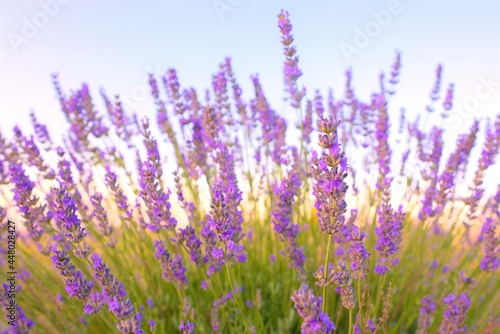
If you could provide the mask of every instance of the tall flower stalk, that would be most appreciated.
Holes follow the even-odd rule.
[[[338,138],[337,129],[340,123],[330,118],[322,118],[316,123],[319,131],[319,145],[323,150],[320,157],[314,150],[312,158],[313,193],[316,199],[314,205],[316,209],[321,232],[327,234],[327,246],[324,266],[323,279],[328,283],[328,266],[332,241],[332,235],[339,232],[344,226],[345,220],[344,214],[347,210],[347,205],[345,201],[345,197],[348,187],[345,181],[347,174],[347,161],[341,148]],[[327,283],[323,287],[323,296],[322,311],[325,311],[326,301],[326,291]]]

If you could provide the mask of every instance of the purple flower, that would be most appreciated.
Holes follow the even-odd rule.
[[[390,169],[391,157],[392,152],[389,146],[388,140],[389,134],[389,118],[387,108],[387,102],[384,95],[376,95],[374,98],[375,106],[378,111],[378,118],[375,125],[376,127],[375,135],[376,139],[376,145],[375,150],[377,155],[377,159],[379,163],[379,172],[377,185],[377,189],[382,191],[390,187],[392,179],[389,175],[391,171]]]
[[[117,280],[111,272],[111,271],[102,260],[95,252],[91,257],[91,261],[94,272],[95,277],[97,281],[101,283],[104,291],[104,295],[107,299],[111,300],[116,297],[120,299],[124,298],[127,294],[124,288],[122,283]]]
[[[140,328],[142,323],[143,318],[141,314],[139,313],[134,314],[136,315],[130,316],[130,317],[120,321],[116,326],[118,330],[122,333],[127,334],[133,333],[134,334],[142,334],[145,332]]]
[[[86,308],[89,311],[93,310],[98,313],[98,310],[95,305],[101,307],[101,303],[107,302],[109,311],[112,312],[119,321],[116,326],[123,333],[143,333],[140,328],[142,321],[142,317],[141,313],[136,313],[134,316],[135,307],[129,298],[126,298],[127,294],[122,283],[117,280],[106,265],[98,255],[94,253],[91,258],[91,264],[94,271],[96,280],[100,283],[103,291],[102,295],[95,295]]]
[[[180,85],[178,79],[176,70],[173,68],[168,69],[165,75],[162,79],[169,101],[168,101],[174,108],[174,113],[177,115],[182,115],[185,110],[184,106],[180,100],[181,97],[180,92]]]
[[[90,292],[89,300],[86,305],[85,305],[83,310],[85,314],[93,314],[98,313],[105,303],[105,298],[103,294],[99,293],[92,292],[91,294]]]
[[[470,305],[470,299],[467,293],[463,293],[457,296],[454,294],[447,295],[444,299],[445,306],[445,310],[441,324],[439,328],[439,334],[451,334],[466,333],[466,326],[463,325],[466,319],[466,314]]]
[[[148,322],[148,324],[150,327],[151,332],[155,332],[154,331],[156,325],[156,321],[155,321],[151,319],[149,319]]]
[[[202,120],[200,117],[195,117],[197,118],[191,119],[191,131],[192,135],[191,139],[186,139],[187,151],[185,158],[186,164],[189,168],[189,175],[195,180],[199,178],[207,168],[207,144],[205,140],[205,136],[204,131]]]
[[[206,144],[206,147],[209,152],[216,150],[219,140],[220,142],[219,135],[222,131],[223,127],[221,117],[216,111],[214,107],[208,106],[203,109],[202,117],[201,118],[202,124],[201,128],[203,129],[203,139]]]
[[[79,299],[84,300],[88,298],[91,290],[94,284],[90,281],[84,278],[82,271],[76,271],[72,276],[66,279],[66,292],[72,297],[76,297]]]
[[[476,213],[478,208],[478,204],[484,194],[483,181],[485,171],[494,163],[495,159],[499,152],[500,146],[500,115],[499,115],[493,129],[489,123],[486,129],[486,136],[483,148],[479,159],[477,168],[474,175],[473,184],[470,188],[471,194],[470,198],[465,199],[464,203],[469,205],[469,211],[467,215],[468,222],[466,226],[470,226],[470,222],[477,218]]]
[[[291,216],[293,211],[294,197],[296,196],[301,185],[301,181],[298,174],[298,163],[299,163],[297,150],[293,147],[293,153],[295,162],[287,176],[283,181],[277,183],[273,186],[274,200],[273,206],[271,210],[271,221],[279,239],[285,243],[285,249],[279,252],[289,259],[289,266],[297,269],[297,275],[301,280],[305,279],[306,274],[304,269],[305,257],[303,247],[298,248],[298,236],[300,232],[300,226],[292,222]]]
[[[430,94],[431,104],[429,104],[426,108],[429,113],[432,113],[434,110],[433,102],[434,104],[439,98],[439,93],[441,88],[442,70],[442,66],[440,63],[437,67],[436,72],[436,79],[433,90],[432,90]]]
[[[381,275],[385,274],[388,270],[390,266],[396,265],[399,263],[398,259],[393,257],[399,248],[402,239],[401,232],[405,215],[402,211],[402,207],[400,204],[398,211],[393,211],[389,204],[386,203],[382,203],[378,210],[379,218],[379,226],[374,230],[378,236],[378,239],[375,248],[380,254],[379,262],[375,267],[375,273]]]
[[[298,66],[299,59],[296,55],[296,48],[292,44],[294,40],[292,34],[291,35],[292,25],[289,19],[289,13],[282,10],[278,16],[278,26],[280,29],[282,36],[282,43],[284,47],[284,54],[286,58],[284,67],[285,84],[292,99],[292,106],[299,109],[302,98],[306,95],[305,87],[300,91],[297,86],[297,81],[302,75],[302,73]]]
[[[220,326],[220,320],[218,310],[216,307],[212,307],[210,318],[210,323],[212,327],[212,332],[215,333],[219,332]]]
[[[16,301],[12,299],[10,291],[10,287],[7,283],[3,283],[0,287],[0,304],[3,310],[7,310],[8,313],[10,308],[14,305],[15,310],[14,311],[17,316],[17,318],[14,324],[11,332],[9,331],[8,333],[29,333],[31,328],[35,325],[34,321],[28,318],[23,310]],[[19,290],[21,287],[19,284],[18,286]],[[13,319],[6,318],[10,321]]]
[[[71,297],[75,297],[80,300],[87,300],[91,292],[94,283],[84,278],[83,274],[80,270],[76,270],[75,266],[71,262],[70,258],[65,251],[57,251],[52,258],[52,263],[63,277],[66,285],[66,291]]]
[[[55,178],[55,172],[50,168],[46,164],[43,160],[42,156],[39,149],[32,136],[28,137],[24,136],[19,128],[16,125],[13,130],[15,135],[15,140],[19,148],[23,154],[20,154],[20,157],[27,163],[31,166],[33,166],[46,178],[51,180]]]
[[[165,103],[160,97],[156,79],[153,74],[149,74],[149,82],[151,89],[152,94],[157,108],[157,122],[162,133],[167,135],[170,140],[174,145],[174,146],[178,145],[173,129],[172,124],[169,119]],[[163,80],[164,84],[168,81],[164,76]]]
[[[181,256],[176,253],[173,258],[168,251],[165,246],[165,242],[157,240],[154,241],[155,251],[155,257],[160,261],[162,268],[162,277],[168,281],[178,285],[179,287],[186,288],[187,280],[185,274],[186,270],[183,264],[183,260]]]
[[[38,241],[42,237],[44,230],[40,225],[41,219],[44,215],[45,206],[38,205],[38,197],[31,194],[35,185],[26,174],[21,163],[11,163],[9,167],[10,177],[10,181],[14,186],[14,194],[13,198],[21,213],[24,219],[24,223],[29,235],[33,240]]]
[[[374,320],[375,319],[368,319],[366,325],[365,330],[367,330],[373,333],[374,332],[375,332],[377,326],[375,325]]]
[[[182,331],[183,334],[194,334],[194,327],[195,329],[194,323],[187,321],[182,321],[180,325],[179,330]]]
[[[154,301],[150,298],[149,297],[146,301],[146,305],[147,304],[149,308],[153,308],[154,304]]]
[[[500,260],[498,255],[500,251],[499,251],[498,247],[499,241],[496,235],[496,224],[493,218],[488,217],[485,222],[482,228],[482,234],[484,246],[484,256],[480,263],[480,268],[484,271],[488,272],[492,272],[498,269],[500,265]]]
[[[446,96],[443,102],[443,107],[445,111],[448,111],[452,109],[453,105],[453,101],[454,85],[453,83],[450,83],[447,90]],[[443,112],[442,115],[443,118],[448,116],[446,112]]]
[[[295,308],[299,314],[304,320],[301,327],[301,333],[304,334],[323,333],[328,334],[337,329],[329,318],[327,314],[322,312],[321,309],[322,297],[315,297],[312,289],[309,289],[307,285],[303,285],[299,290],[296,290],[291,298],[294,303]]]
[[[206,254],[204,261],[209,263],[207,273],[210,277],[213,273],[220,271],[226,263],[230,264],[235,260],[242,262],[246,261],[246,256],[243,245],[238,243],[242,237],[242,230],[241,226],[242,220],[241,212],[235,207],[228,206],[239,204],[241,194],[237,189],[230,186],[233,183],[228,180],[225,185],[222,180],[218,180],[212,188],[212,201],[210,214],[207,217],[207,222],[203,224],[202,235],[205,241],[205,246]]]
[[[112,172],[110,167],[106,166],[105,182],[108,187],[111,191],[113,195],[116,204],[120,211],[120,214],[124,214],[124,218],[131,218],[132,212],[128,210],[129,203],[128,205],[128,200],[123,191],[118,183],[118,178],[116,173]]]
[[[285,156],[286,152],[286,145],[285,141],[287,125],[286,121],[271,108],[265,96],[261,85],[257,75],[252,77],[252,79],[256,95],[255,99],[251,101],[250,106],[251,110],[256,115],[257,121],[262,125],[261,132],[262,130],[259,146],[256,151],[256,161],[261,162],[260,151],[264,150],[265,155],[271,157],[274,163],[279,165],[282,164],[287,163]]]
[[[63,94],[58,81],[57,75],[53,75],[54,85],[60,100],[62,109],[70,126],[69,137],[69,141],[72,147],[77,153],[88,152],[92,152],[97,149],[91,145],[91,137],[100,138],[107,135],[108,129],[103,123],[102,116],[98,115],[89,92],[89,88],[87,84],[82,84],[81,88],[72,93],[68,99]]]
[[[131,300],[127,298],[128,299],[119,298],[115,296],[113,297],[112,297],[108,303],[109,309],[109,311],[113,313],[117,319],[122,320],[126,319],[132,316],[135,309],[134,305],[132,305]]]
[[[391,75],[388,81],[392,86],[391,90],[386,91],[392,96],[395,92],[394,88],[397,83],[399,82],[399,78],[401,66],[401,54],[400,52],[396,52],[396,56],[393,64],[392,65]]]
[[[226,74],[224,69],[224,65],[221,65],[221,70],[217,74],[212,77],[212,86],[214,91],[215,101],[215,107],[218,113],[223,117],[228,118],[225,123],[228,124],[233,124],[232,116],[230,112],[230,108],[229,99],[227,91],[227,81]]]
[[[156,140],[153,139],[149,130],[149,122],[145,119],[142,125],[143,129],[144,143],[147,153],[147,160],[143,164],[138,158],[137,163],[137,167],[139,175],[139,182],[140,190],[139,194],[146,206],[149,219],[149,222],[144,224],[148,229],[156,233],[162,228],[173,231],[177,224],[176,219],[171,216],[170,191],[164,191],[162,180],[163,171]]]
[[[96,219],[100,233],[105,236],[109,237],[113,231],[113,227],[109,224],[106,212],[101,203],[103,198],[101,193],[94,193],[90,198],[92,205],[94,209],[91,216]],[[113,247],[115,246],[114,242],[111,239],[107,246]]]
[[[353,309],[356,305],[356,299],[354,295],[354,291],[353,284],[349,271],[345,262],[339,261],[336,267],[332,272],[330,276],[332,280],[337,286],[337,290],[341,296],[342,305],[348,309]]]
[[[352,275],[355,280],[359,280],[365,277],[367,272],[367,267],[368,263],[367,260],[370,255],[363,244],[363,240],[366,236],[366,234],[356,226],[353,224],[352,229],[350,236],[351,243],[349,247],[349,256],[351,260],[351,265]]]
[[[133,119],[128,116],[125,112],[121,101],[118,95],[115,97],[115,101],[113,104],[108,98],[103,90],[101,90],[101,95],[104,100],[108,114],[110,120],[113,125],[113,129],[117,136],[121,139],[126,142],[130,141],[134,133],[131,128],[131,125],[133,125]]]
[[[46,126],[38,122],[38,120],[34,112],[31,112],[30,115],[31,120],[35,133],[36,137],[38,141],[46,146],[46,150],[50,150],[51,149],[53,145],[52,140],[50,136]]]
[[[304,145],[308,145],[310,142],[310,136],[313,130],[313,106],[312,101],[308,100],[306,104],[306,111],[304,119],[301,124],[300,123],[297,127],[301,130],[301,140]]]
[[[436,307],[431,297],[429,296],[425,296],[422,300],[421,302],[420,315],[418,319],[418,328],[416,333],[419,334],[423,334],[427,333],[431,323],[431,318],[432,314]]]
[[[315,206],[321,231],[328,234],[338,233],[344,226],[346,207],[345,197],[348,187],[344,180],[347,176],[347,161],[341,148],[337,136],[337,128],[340,123],[332,120],[323,118],[316,123],[321,134],[319,136],[319,145],[324,149],[320,158],[314,150],[312,160],[313,193],[316,198]]]
[[[439,214],[443,209],[445,203],[449,198],[450,192],[454,185],[454,181],[459,171],[465,172],[466,167],[470,153],[475,144],[475,143],[479,129],[479,122],[475,120],[470,130],[469,134],[463,134],[458,137],[456,150],[450,155],[443,171],[439,178],[438,189],[435,201],[437,205],[432,214],[435,216]]]
[[[70,242],[76,244],[74,252],[75,255],[80,258],[86,258],[90,253],[90,247],[86,242],[81,241],[87,236],[87,230],[81,226],[81,222],[77,215],[77,209],[75,201],[68,193],[63,183],[60,183],[60,187],[54,190],[56,206],[56,217],[65,233],[64,236]]]

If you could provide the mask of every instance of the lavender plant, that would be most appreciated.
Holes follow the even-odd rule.
[[[402,55],[398,51],[387,76],[382,72],[373,93],[366,101],[355,93],[355,70],[347,69],[344,95],[335,98],[331,89],[325,94],[317,88],[312,95],[299,85],[301,76],[289,12],[281,11],[277,17],[284,53],[284,84],[289,102],[296,111],[297,140],[289,140],[287,117],[272,107],[257,74],[251,77],[253,92],[243,92],[228,57],[216,70],[203,100],[193,88],[183,86],[175,69],[169,69],[163,77],[148,76],[156,111],[155,122],[124,107],[119,96],[112,100],[101,90],[105,111],[100,113],[87,84],[67,94],[55,74],[52,79],[68,127],[59,139],[41,115],[31,114],[32,134],[16,125],[11,136],[0,134],[0,265],[5,268],[10,257],[7,241],[16,239],[18,284],[14,288],[4,275],[0,298],[3,310],[14,304],[17,316],[15,323],[1,322],[2,333],[466,333],[494,333],[500,331],[499,229],[500,213],[500,184],[490,188],[484,181],[492,172],[500,147],[500,114],[473,121],[468,132],[458,135],[455,146],[443,124],[453,107],[454,84],[443,85],[443,65],[437,67],[436,78],[425,113],[408,113],[392,99],[402,75]],[[7,219],[17,223],[17,232],[9,231]],[[415,161],[415,169],[406,168],[407,161]]]

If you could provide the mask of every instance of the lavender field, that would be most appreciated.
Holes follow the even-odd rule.
[[[162,75],[149,74],[147,86],[156,106],[153,119],[128,107],[121,97],[102,89],[97,97],[85,82],[77,87],[66,87],[64,72],[52,76],[54,95],[66,120],[65,129],[56,128],[46,116],[32,112],[30,124],[0,131],[0,245],[2,333],[441,333],[500,333],[499,225],[500,219],[500,187],[497,158],[500,147],[500,113],[471,119],[462,133],[452,132],[455,86],[442,78],[447,63],[432,65],[434,84],[427,90],[412,93],[428,105],[419,115],[393,106],[405,68],[404,52],[397,51],[385,64],[373,64],[382,70],[368,100],[356,94],[357,68],[346,68],[343,87],[334,90],[303,86],[299,56],[301,48],[292,35],[303,27],[293,24],[293,13],[283,10],[276,16],[276,44],[282,40],[286,112],[273,104],[258,74],[245,78],[234,72],[232,58],[222,59],[205,91],[182,85],[182,74],[172,68]],[[241,82],[251,80],[252,91],[243,92]]]

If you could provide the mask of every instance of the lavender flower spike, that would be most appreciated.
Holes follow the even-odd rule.
[[[370,255],[363,244],[363,240],[366,236],[366,234],[356,226],[353,224],[351,233],[350,238],[351,243],[349,249],[349,256],[352,261],[351,264],[352,276],[354,280],[359,280],[365,277],[367,273],[367,268],[368,262],[367,260]]]
[[[339,261],[331,276],[334,282],[337,286],[337,290],[341,296],[342,305],[349,310],[354,308],[356,305],[356,299],[354,295],[354,291],[353,284],[349,271],[345,262]]]
[[[432,314],[436,307],[430,296],[427,296],[423,298],[421,302],[420,315],[418,319],[418,328],[416,334],[425,334],[427,333],[431,323],[431,319],[430,318]]]
[[[90,247],[87,243],[81,241],[87,236],[87,231],[82,225],[80,220],[77,215],[77,208],[74,200],[67,192],[63,183],[60,183],[60,188],[55,189],[56,213],[56,217],[59,221],[61,226],[65,233],[64,236],[70,242],[76,245],[74,252],[75,256],[82,258],[87,258],[90,253]]]
[[[399,261],[398,258],[393,257],[398,250],[402,240],[401,232],[405,215],[402,211],[402,207],[400,204],[398,211],[396,212],[389,206],[391,205],[383,202],[378,210],[379,218],[379,226],[374,229],[379,238],[378,239],[375,248],[380,254],[379,262],[375,267],[375,273],[382,275],[386,273],[390,266],[398,265]]]
[[[282,36],[282,43],[284,47],[284,52],[286,59],[284,69],[285,79],[285,83],[292,99],[292,106],[299,109],[302,98],[306,95],[305,88],[299,91],[296,81],[303,75],[298,65],[299,56],[296,56],[296,48],[292,44],[294,40],[292,34],[291,35],[292,26],[289,19],[289,13],[282,10],[278,16],[278,23]]]
[[[29,235],[34,241],[39,241],[44,232],[43,228],[40,225],[40,217],[44,215],[43,212],[46,207],[38,205],[38,197],[31,195],[35,185],[26,174],[21,164],[17,163],[11,163],[9,167],[11,182],[15,186],[13,190],[14,194],[13,198],[20,211],[21,214],[25,220],[24,225]]]
[[[498,269],[500,265],[500,260],[498,255],[500,251],[499,252],[498,246],[499,242],[496,236],[496,223],[492,218],[488,217],[485,222],[482,229],[482,233],[484,245],[484,256],[480,263],[480,268],[484,271],[488,272],[492,272]]]
[[[320,158],[314,150],[312,160],[313,192],[316,198],[315,204],[321,231],[328,234],[333,234],[339,232],[345,224],[345,219],[344,215],[347,205],[345,201],[345,197],[348,187],[345,181],[348,169],[347,162],[337,137],[337,128],[340,123],[334,121],[330,118],[327,119],[323,118],[316,123],[320,132],[319,139],[319,145],[324,149]]]
[[[301,185],[301,181],[298,174],[298,162],[297,149],[293,150],[295,161],[294,165],[286,178],[273,186],[273,192],[275,195],[275,202],[271,211],[271,222],[278,237],[285,245],[285,249],[281,251],[281,254],[288,258],[289,266],[296,270],[298,278],[304,282],[306,275],[304,267],[305,260],[306,260],[303,247],[298,248],[298,237],[301,229],[299,225],[294,223],[291,218],[293,211],[294,196],[296,196]]]
[[[178,285],[179,287],[184,288],[186,287],[187,281],[185,274],[186,270],[183,265],[181,256],[177,254],[173,257],[170,254],[166,248],[165,243],[166,242],[155,240],[154,245],[156,250],[155,253],[155,257],[161,262],[162,270],[162,277],[168,281]]]
[[[246,255],[243,244],[239,243],[242,237],[241,226],[237,224],[235,226],[234,222],[239,220],[239,215],[234,212],[234,208],[230,208],[228,203],[231,203],[230,194],[231,193],[221,180],[218,180],[213,187],[212,192],[212,202],[210,214],[207,217],[207,222],[203,225],[202,232],[202,236],[205,241],[205,250],[206,254],[204,261],[210,263],[207,272],[209,276],[221,270],[226,263],[231,264],[235,261],[242,262],[246,262]]]
[[[309,289],[307,285],[303,285],[299,290],[296,290],[291,298],[294,303],[295,308],[304,321],[301,327],[301,333],[304,334],[323,333],[328,334],[337,329],[326,313],[321,312],[322,297],[315,297],[312,289]]]
[[[69,295],[83,301],[87,300],[89,297],[94,283],[84,278],[82,273],[80,270],[76,270],[75,266],[71,262],[70,258],[65,251],[57,251],[52,258],[52,263],[63,277],[66,284],[66,290]]]
[[[466,331],[466,326],[464,326],[467,311],[470,306],[470,299],[466,293],[462,293],[457,298],[454,294],[450,294],[444,298],[445,310],[442,322],[439,328],[439,334],[447,334],[454,333],[452,334],[465,333]]]

